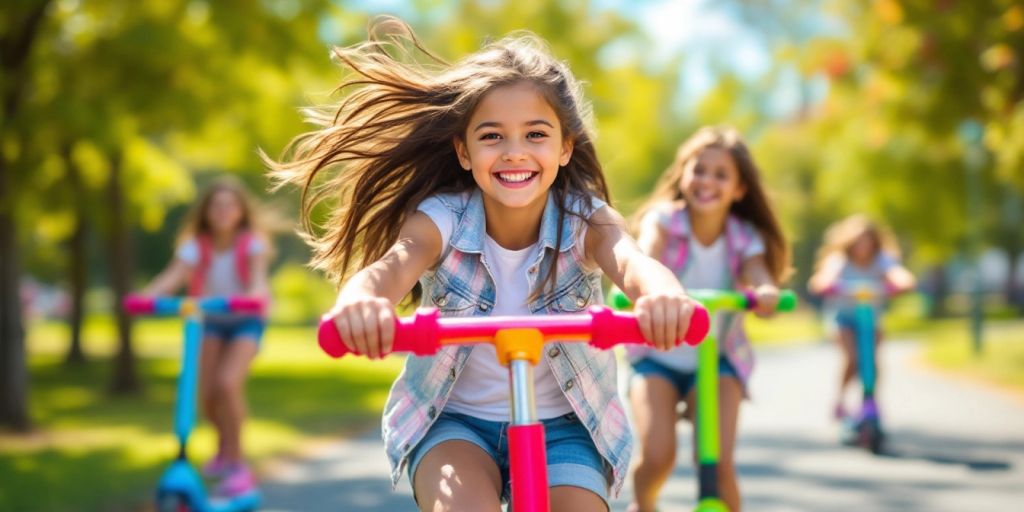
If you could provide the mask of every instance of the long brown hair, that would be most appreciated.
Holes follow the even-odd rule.
[[[321,128],[293,139],[280,163],[266,159],[278,187],[291,183],[302,188],[301,211],[305,239],[314,248],[313,266],[326,272],[336,283],[344,280],[350,273],[379,259],[395,241],[408,214],[424,199],[437,192],[470,190],[477,187],[470,173],[462,171],[453,145],[456,138],[464,139],[468,121],[482,98],[495,88],[525,82],[535,85],[557,114],[565,140],[572,141],[574,150],[568,164],[560,168],[553,186],[559,209],[558,243],[569,234],[560,232],[569,193],[592,195],[609,202],[607,187],[589,131],[591,107],[583,98],[581,86],[565,64],[555,59],[541,40],[530,33],[519,33],[488,45],[456,63],[450,65],[424,48],[408,25],[396,18],[382,17],[371,22],[368,41],[332,51],[349,76],[336,91],[346,94],[339,104],[331,107],[307,110],[308,120]],[[312,213],[320,205],[331,208],[326,224],[315,225]],[[554,258],[543,284],[554,285],[555,262]],[[428,64],[418,63],[418,57],[426,57]]]
[[[639,227],[639,222],[649,210],[665,203],[683,204],[684,200],[680,185],[686,167],[706,149],[717,148],[728,152],[739,172],[740,181],[747,188],[743,198],[730,206],[730,213],[753,224],[764,240],[766,251],[765,258],[768,269],[776,281],[780,283],[790,276],[790,255],[787,242],[761,183],[760,173],[747,146],[739,132],[730,127],[710,126],[702,128],[679,146],[674,161],[661,175],[650,197],[637,211],[633,217],[634,230]]]

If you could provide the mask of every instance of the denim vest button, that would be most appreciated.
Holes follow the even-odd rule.
[[[583,307],[586,305],[586,301],[581,297],[579,298],[577,298],[576,304],[578,305],[577,306],[582,308]]]
[[[430,419],[434,419],[436,415],[436,408],[437,407],[431,406],[428,411],[428,416]]]
[[[560,353],[560,349],[557,347],[552,347],[549,351],[548,353],[550,357],[557,357]]]
[[[489,308],[488,304],[482,303],[478,306],[481,311],[487,311]]]
[[[449,379],[451,380],[455,380],[456,376],[456,370],[453,368],[452,368],[449,373]]]
[[[574,381],[571,379],[566,382],[565,387],[566,390],[572,389],[574,385]]]
[[[436,300],[436,305],[442,307],[444,307],[447,303],[447,298],[443,296]]]

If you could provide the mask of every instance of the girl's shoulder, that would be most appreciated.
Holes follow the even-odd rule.
[[[650,206],[641,219],[641,226],[645,228],[659,228],[672,234],[680,235],[684,235],[687,231],[683,217],[685,207],[683,204],[671,201],[661,201]]]
[[[186,263],[194,266],[200,260],[200,249],[198,239],[194,236],[189,236],[180,240],[175,249],[175,256]]]
[[[418,210],[423,210],[442,209],[455,214],[460,214],[465,210],[469,203],[472,195],[472,191],[459,191],[439,192],[432,194],[424,199],[417,207]]]
[[[570,192],[567,197],[563,207],[569,212],[583,217],[588,218],[603,207],[607,206],[606,202],[595,195],[581,192]]]
[[[744,238],[755,239],[761,239],[761,234],[759,229],[753,222],[735,215],[730,215],[729,218],[732,224],[731,229],[737,232],[738,235]]]
[[[245,250],[248,255],[253,256],[267,252],[270,247],[271,242],[270,238],[267,234],[259,232],[252,231],[244,233],[244,238],[246,245]]]

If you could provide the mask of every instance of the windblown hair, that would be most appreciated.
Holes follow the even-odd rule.
[[[267,161],[278,187],[291,183],[302,189],[301,209],[304,237],[314,250],[312,264],[339,284],[355,271],[377,260],[394,244],[405,220],[426,197],[441,192],[457,192],[477,188],[471,174],[461,169],[454,146],[456,138],[465,141],[468,122],[483,97],[496,88],[525,82],[534,85],[554,110],[560,122],[564,139],[574,144],[570,162],[559,169],[553,187],[561,221],[567,213],[566,205],[571,193],[598,197],[609,202],[608,190],[589,130],[591,107],[582,97],[582,89],[565,64],[555,59],[540,39],[525,32],[489,44],[455,64],[448,64],[425,48],[406,23],[387,16],[371,22],[368,40],[354,46],[334,49],[332,54],[345,70],[348,78],[335,91],[343,96],[337,105],[306,111],[309,121],[320,127],[291,141],[281,162]],[[555,259],[540,286],[555,284]],[[314,212],[329,211],[325,223],[314,222]],[[559,244],[565,235],[559,226]]]
[[[849,259],[849,251],[860,237],[866,235],[872,240],[875,254],[883,252],[895,258],[899,258],[901,254],[899,246],[891,232],[871,220],[863,214],[855,214],[838,221],[829,226],[825,233],[823,243],[817,254],[816,269],[820,267],[830,256],[840,254]]]
[[[728,152],[739,172],[741,183],[747,188],[744,197],[730,206],[730,213],[753,224],[764,240],[766,252],[765,258],[768,269],[775,281],[781,283],[791,275],[789,247],[761,182],[760,173],[747,146],[738,131],[729,127],[703,127],[679,146],[673,163],[663,173],[656,184],[652,195],[637,211],[633,217],[634,230],[638,229],[640,221],[648,211],[666,203],[681,205],[685,203],[680,184],[686,169],[697,164],[697,159],[702,151],[709,148],[718,148]]]

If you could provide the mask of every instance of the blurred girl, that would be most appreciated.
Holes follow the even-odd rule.
[[[819,251],[815,274],[809,279],[808,288],[811,293],[824,294],[837,287],[865,284],[881,290],[890,295],[913,289],[917,285],[914,276],[900,264],[898,247],[889,233],[862,215],[854,215],[833,224],[826,232],[824,244]],[[839,388],[836,397],[834,414],[837,419],[841,419],[847,415],[843,401],[847,387],[858,372],[856,347],[854,336],[855,321],[853,301],[840,296],[826,298],[825,312],[844,357]],[[884,302],[884,296],[875,302],[880,309]],[[876,336],[876,344],[882,339],[880,330]]]
[[[187,285],[188,295],[195,297],[253,296],[268,298],[267,274],[270,257],[269,240],[257,223],[256,209],[243,185],[236,180],[224,178],[215,182],[203,193],[183,226],[174,258],[142,293],[157,296],[174,294],[183,285]],[[246,414],[245,385],[252,360],[258,352],[265,325],[265,318],[235,314],[209,314],[204,317],[204,336],[200,358],[199,391],[203,412],[216,428],[219,440],[217,455],[203,468],[206,474],[221,478],[216,494],[232,496],[252,491],[256,482],[244,461],[241,443],[242,427]]]
[[[761,183],[760,174],[739,134],[731,128],[705,127],[681,145],[671,166],[666,170],[646,204],[639,211],[639,245],[645,253],[655,257],[672,269],[677,279],[688,289],[722,289],[751,288],[758,300],[758,315],[770,315],[778,301],[778,283],[787,276],[789,257],[784,238]],[[631,511],[654,512],[659,492],[675,466],[677,404],[683,400],[691,420],[695,402],[696,350],[686,345],[667,352],[630,349],[633,372],[629,394],[641,452],[634,467],[634,498]],[[719,366],[720,458],[717,471],[721,497],[733,512],[740,511],[740,497],[733,456],[739,408],[753,364],[753,356],[742,325],[742,315],[721,313],[714,321],[722,341]]]

